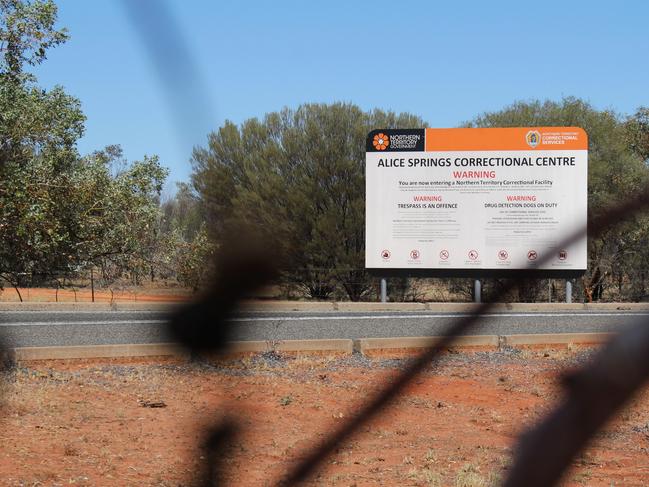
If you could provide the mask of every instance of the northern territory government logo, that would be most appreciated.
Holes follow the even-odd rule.
[[[532,148],[534,148],[538,146],[542,137],[538,131],[529,131],[526,135],[526,141],[528,145]]]
[[[376,129],[369,132],[366,141],[366,152],[408,152],[417,151],[424,152],[425,129]]]
[[[375,149],[380,150],[384,150],[388,147],[390,143],[390,139],[389,136],[383,133],[379,133],[375,135],[374,135],[372,143]]]

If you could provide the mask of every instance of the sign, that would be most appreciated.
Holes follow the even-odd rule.
[[[526,128],[393,129],[375,130],[368,135],[366,146],[366,268],[388,276],[390,270],[422,275],[453,276],[459,271],[475,277],[519,271],[542,270],[549,274],[580,275],[587,269],[587,236],[566,246],[565,239],[587,224],[587,191],[588,139],[584,130],[577,127],[534,127]]]

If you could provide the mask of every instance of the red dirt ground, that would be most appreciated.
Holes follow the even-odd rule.
[[[191,299],[192,295],[191,290],[177,287],[168,288],[132,287],[116,288],[112,290],[95,289],[95,302],[179,302]],[[89,288],[84,287],[79,289],[69,288],[57,290],[53,288],[18,288],[24,302],[92,302],[92,294]],[[0,293],[0,302],[16,302],[21,300],[13,287],[5,287]]]
[[[357,410],[361,403],[402,368],[403,360],[356,357],[282,357],[271,353],[214,364],[189,364],[171,360],[127,361],[53,361],[22,365],[6,376],[0,422],[0,486],[50,486],[77,485],[190,486],[206,460],[197,447],[209,422],[226,415],[239,419],[241,432],[229,449],[220,455],[228,485],[273,485],[306,450]],[[506,475],[516,436],[549,409],[561,395],[556,379],[562,370],[586,360],[592,349],[456,353],[445,355],[439,368],[420,375],[397,402],[348,441],[328,460],[310,485],[368,486],[373,485],[487,486],[498,484]],[[646,484],[649,480],[649,395],[645,391],[604,431],[567,473],[565,485],[621,486]],[[167,407],[142,407],[147,403],[163,402]]]

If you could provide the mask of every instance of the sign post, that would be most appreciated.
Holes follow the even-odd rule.
[[[474,282],[474,302],[477,303],[481,303],[481,282],[479,279],[475,279]]]
[[[588,139],[583,129],[576,127],[521,127],[514,128],[402,129],[374,130],[367,136],[366,151],[366,269],[382,277],[396,275],[479,278],[488,276],[573,278],[585,273],[587,262],[587,236],[566,244],[561,242],[577,229],[587,227],[587,189]]]

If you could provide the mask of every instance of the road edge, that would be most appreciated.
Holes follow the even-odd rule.
[[[422,337],[364,338],[358,340],[344,339],[291,340],[273,341],[244,341],[232,342],[226,353],[227,355],[253,353],[261,353],[273,351],[280,352],[351,354],[356,351],[364,354],[382,350],[416,350],[434,346],[443,337]],[[117,358],[167,356],[188,358],[188,352],[177,344],[169,343],[157,344],[129,344],[34,347],[21,347],[12,349],[12,358],[18,362],[27,361],[102,358]],[[481,348],[496,349],[504,347],[579,345],[592,345],[603,344],[611,339],[616,333],[562,333],[556,334],[486,335],[462,336],[455,339],[450,348]]]
[[[473,303],[442,303],[438,302],[416,303],[378,303],[356,302],[317,302],[295,301],[243,301],[240,306],[240,311],[249,312],[382,312],[398,311],[411,312],[420,311],[463,313],[477,312],[482,305]],[[0,312],[44,311],[61,310],[68,311],[83,310],[106,311],[172,311],[189,303],[124,302],[108,303],[68,302],[0,302]],[[522,312],[582,311],[649,311],[649,303],[496,303],[491,306],[489,312],[517,311]]]

